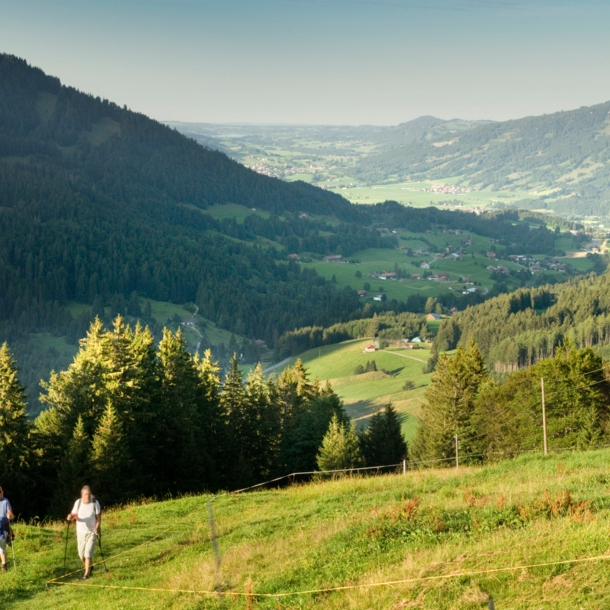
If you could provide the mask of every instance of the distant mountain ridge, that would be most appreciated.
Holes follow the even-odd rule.
[[[200,144],[226,151],[230,155],[234,154],[220,143],[221,139],[234,138],[235,140],[244,139],[253,144],[265,145],[275,141],[284,142],[294,136],[295,130],[314,137],[320,141],[330,143],[341,141],[363,141],[372,145],[380,151],[416,142],[426,141],[447,133],[457,133],[489,122],[487,121],[467,121],[459,119],[445,120],[430,116],[424,116],[393,126],[383,126],[363,125],[359,126],[309,125],[269,125],[247,124],[222,124],[170,121],[164,123],[188,136],[195,138]]]
[[[529,190],[537,194],[546,193],[549,200],[548,207],[562,213],[596,214],[604,215],[610,213],[610,101],[599,105],[545,115],[479,125],[453,134],[448,138],[443,134],[428,140],[409,143],[362,158],[353,174],[361,180],[374,181],[438,180],[459,177],[461,182],[479,189],[488,188],[495,190]],[[544,201],[535,203],[533,207],[545,207]],[[520,202],[521,207],[527,207],[528,202]]]

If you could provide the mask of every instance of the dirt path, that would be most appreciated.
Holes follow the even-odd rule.
[[[416,357],[387,350],[377,350],[383,352],[410,359],[426,364],[428,362],[426,361]]]
[[[289,363],[292,359],[294,357],[289,357],[263,370],[263,374],[267,374],[272,371],[276,369],[284,366]]]
[[[199,335],[200,339],[196,347],[196,353],[198,353],[200,348],[200,347],[203,337],[202,333],[194,326],[190,327]],[[195,305],[195,311],[192,317],[196,317],[199,310],[199,306]]]

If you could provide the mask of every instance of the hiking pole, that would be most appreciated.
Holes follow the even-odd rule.
[[[65,541],[64,560],[64,575],[66,572],[66,566],[67,552],[69,536],[69,531],[71,523],[72,520],[68,520],[68,525],[67,525]]]
[[[103,552],[101,540],[101,527],[99,528],[98,539],[98,544],[102,558],[103,563],[106,575],[107,574],[109,573],[106,565],[106,561]]]
[[[11,545],[13,558],[14,565],[15,571],[17,567],[16,563],[16,560],[14,546],[14,538]]]

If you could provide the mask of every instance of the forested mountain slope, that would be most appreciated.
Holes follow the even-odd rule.
[[[255,241],[256,233],[288,239],[300,230],[292,216],[315,212],[349,220],[354,207],[342,198],[304,184],[288,184],[256,174],[218,152],[208,150],[167,127],[110,102],[80,93],[12,55],[0,55],[0,334],[0,340],[9,340],[25,369],[30,366],[24,352],[33,358],[41,356],[20,348],[32,332],[49,331],[60,335],[76,323],[75,334],[81,336],[90,320],[75,321],[65,305],[73,301],[108,306],[114,301],[126,303],[134,292],[146,298],[181,303],[197,301],[205,316],[249,337],[272,340],[276,328],[280,333],[306,321],[333,320],[358,306],[357,295],[340,293],[327,281],[286,262],[279,264],[278,248],[264,240]],[[349,251],[349,243],[384,246],[378,232],[337,225],[339,235],[328,232],[319,240],[319,227],[301,226],[301,236],[310,238],[312,250],[342,247]],[[229,202],[272,212],[270,219],[238,226],[231,218],[218,221],[202,211],[210,206]],[[290,216],[281,221],[272,213]]]
[[[532,191],[547,192],[553,201],[547,205],[560,212],[577,212],[583,214],[607,214],[610,210],[610,102],[570,111],[482,125],[469,129],[441,135],[429,140],[408,143],[362,159],[355,173],[358,178],[371,181],[398,180],[444,179],[458,176],[463,182],[479,189],[489,187],[495,190],[526,189]]]
[[[610,274],[606,273],[600,276],[592,276],[572,280],[566,284],[519,290],[511,294],[501,295],[454,315],[449,319],[443,322],[435,341],[436,350],[443,351],[460,345],[467,345],[472,339],[479,346],[492,369],[500,373],[514,371],[522,367],[528,366],[553,355],[557,347],[567,342],[572,342],[578,347],[593,347],[605,353],[610,342]]]

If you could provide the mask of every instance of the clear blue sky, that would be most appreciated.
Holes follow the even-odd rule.
[[[105,97],[161,120],[236,122],[345,124],[396,124],[428,113],[442,118],[507,119],[610,101],[608,65],[610,54],[610,0],[309,0],[0,0],[0,51],[16,54],[81,90]]]

